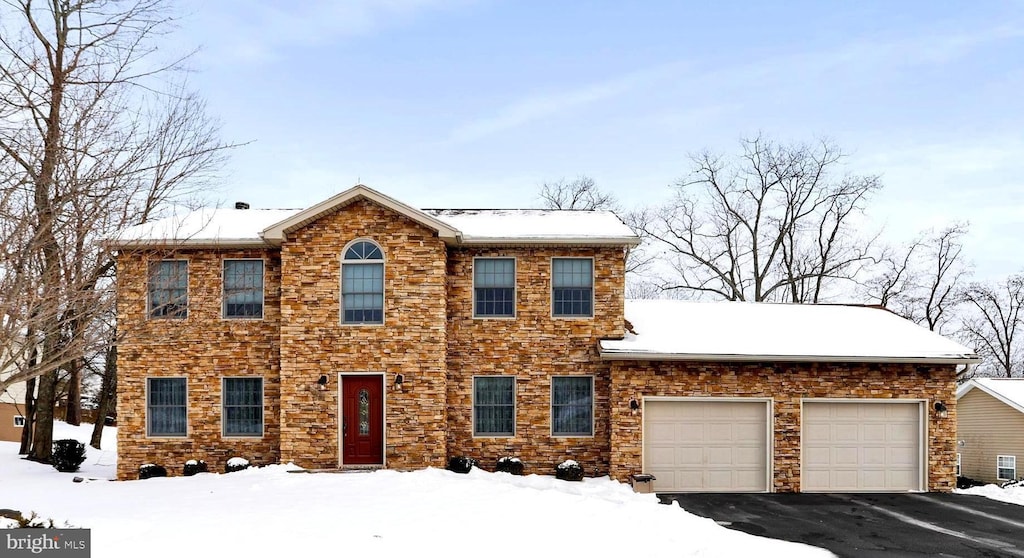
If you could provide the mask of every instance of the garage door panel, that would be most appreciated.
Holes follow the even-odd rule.
[[[644,452],[644,471],[655,475],[654,487],[655,491],[765,491],[767,487],[767,411],[765,402],[692,401],[649,401],[645,403]],[[663,433],[663,427],[674,424],[674,433],[670,440]],[[672,447],[672,459],[670,464],[664,457],[666,447]]]
[[[805,402],[803,408],[802,466],[803,470],[802,490],[807,491],[900,491],[919,490],[921,486],[921,457],[920,402],[857,403],[853,402]]]

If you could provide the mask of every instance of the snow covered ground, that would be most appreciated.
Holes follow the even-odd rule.
[[[674,506],[660,505],[655,496],[634,494],[629,486],[603,478],[571,483],[534,475],[522,477],[476,470],[465,476],[434,468],[413,472],[378,471],[370,473],[324,474],[289,473],[295,466],[273,466],[232,473],[108,483],[115,473],[116,456],[114,428],[104,433],[104,451],[91,450],[79,473],[60,473],[51,467],[26,461],[17,456],[17,444],[0,442],[0,506],[91,529],[94,558],[258,555],[427,556],[453,555],[508,556],[755,556],[814,557],[833,556],[823,549],[748,535],[727,529]],[[54,439],[73,437],[87,442],[91,426],[77,428],[58,423]],[[72,484],[73,476],[104,479]]]
[[[986,497],[992,499],[1019,505],[1024,505],[1024,484],[1003,488],[995,484],[982,485],[965,489],[958,489],[954,491],[959,494],[977,495]]]

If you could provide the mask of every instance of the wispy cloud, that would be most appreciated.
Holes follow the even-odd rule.
[[[300,2],[285,2],[270,0],[220,0],[213,2],[198,0],[187,23],[203,27],[201,35],[208,39],[204,47],[207,57],[222,62],[256,62],[278,58],[280,49],[292,45],[317,45],[340,39],[369,35],[379,30],[408,23],[427,13],[457,8],[472,4],[475,0],[306,0]]]
[[[497,109],[493,115],[480,118],[457,127],[449,134],[448,143],[462,143],[477,140],[498,133],[519,127],[551,116],[605,100],[621,96],[634,91],[655,85],[660,82],[677,76],[685,70],[688,65],[679,63],[671,63],[635,71],[606,80],[587,84],[579,87],[537,95],[532,95]]]

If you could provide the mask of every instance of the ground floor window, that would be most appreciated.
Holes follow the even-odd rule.
[[[570,377],[552,377],[551,413],[552,435],[557,436],[593,436],[593,377],[587,376],[574,376]]]
[[[147,436],[187,436],[187,405],[186,378],[148,378],[147,383]]]
[[[1016,480],[1016,475],[1015,456],[998,455],[997,458],[997,480]]]
[[[511,376],[482,376],[474,378],[473,400],[474,436],[513,436],[515,432],[515,378]]]
[[[24,427],[25,425],[26,420],[24,416],[14,416],[14,427]]]
[[[957,452],[956,457],[956,476],[962,476],[961,471],[961,454]]]
[[[223,379],[223,436],[235,436],[258,437],[263,435],[263,378],[255,377],[229,377]]]

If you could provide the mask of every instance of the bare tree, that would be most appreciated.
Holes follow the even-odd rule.
[[[963,333],[969,343],[974,345],[984,360],[979,370],[979,374],[1009,377],[1024,377],[1024,348],[1017,332],[1024,323],[1024,273],[1009,276],[1003,283],[974,283],[963,290],[962,297],[972,313],[963,319]]]
[[[877,177],[841,174],[844,153],[826,140],[813,145],[784,145],[760,136],[742,141],[742,154],[732,159],[706,152],[693,156],[692,174],[676,183],[674,200],[661,207],[645,210],[632,219],[634,226],[663,250],[663,258],[671,276],[663,278],[662,289],[686,291],[694,296],[709,296],[728,300],[818,302],[844,282],[851,282],[873,260],[871,252],[878,235],[859,236],[853,219],[863,211],[867,198],[881,186]]]
[[[966,223],[956,223],[937,231],[926,231],[902,250],[890,251],[879,262],[880,272],[866,282],[867,296],[900,315],[934,331],[942,333],[955,317],[956,308],[965,300],[959,294],[962,282],[970,276],[970,268],[963,260],[963,237],[969,232]]]
[[[159,61],[155,42],[173,23],[162,0],[83,0],[37,4],[30,0],[8,0],[0,8],[5,33],[0,36],[0,154],[0,211],[3,215],[0,261],[0,342],[5,350],[0,357],[0,370],[11,373],[0,379],[0,389],[13,383],[39,378],[31,459],[49,460],[58,370],[69,375],[69,407],[77,407],[78,383],[88,355],[106,352],[102,346],[111,339],[97,318],[112,313],[113,257],[100,240],[125,227],[148,221],[169,204],[185,201],[201,190],[230,147],[218,141],[218,125],[206,116],[204,104],[177,79],[182,60]]]
[[[541,185],[539,195],[543,207],[551,209],[576,210],[607,210],[614,211],[618,210],[618,202],[612,194],[600,190],[593,179],[585,175],[580,175],[575,179],[567,182],[564,178],[554,182],[547,182]]]

